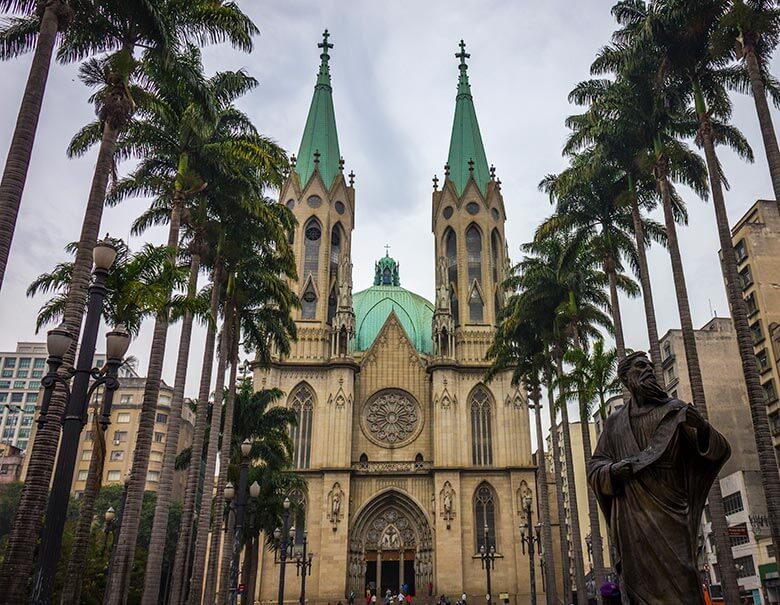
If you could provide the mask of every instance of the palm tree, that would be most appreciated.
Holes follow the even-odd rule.
[[[34,54],[9,150],[0,186],[0,285],[1,289],[27,174],[50,67],[57,35],[65,30],[72,16],[67,0],[56,0],[44,3],[42,14],[38,14],[41,4],[33,1],[3,0],[0,4],[0,12],[22,11],[25,18],[14,20],[0,30],[0,60],[6,60],[15,57],[29,49],[14,43],[14,28],[21,28],[26,30],[37,25],[38,34],[34,46]]]
[[[0,11],[20,14],[6,22],[0,30],[0,60],[14,58],[34,49],[34,56],[0,187],[0,286],[1,288],[27,174],[54,46],[59,34],[60,40],[58,59],[65,62],[80,61],[99,53],[123,54],[126,64],[136,47],[153,48],[166,53],[176,46],[177,38],[196,40],[200,43],[214,43],[228,40],[237,47],[250,51],[252,37],[258,29],[232,2],[226,3],[221,0],[162,0],[154,4],[141,0],[1,0]],[[117,102],[124,95],[117,87]]]
[[[512,384],[524,383],[530,400],[529,407],[534,409],[537,446],[536,458],[538,495],[542,527],[542,547],[546,557],[545,561],[546,575],[545,591],[548,603],[557,603],[557,589],[548,488],[541,413],[541,382],[544,366],[544,347],[539,325],[529,316],[533,309],[525,309],[521,295],[514,294],[508,300],[486,356],[492,361],[485,380],[490,380],[500,372],[512,368]],[[506,291],[516,290],[517,276],[511,276],[504,285]],[[562,565],[568,564],[568,548],[562,561]],[[558,437],[551,430],[551,438]],[[559,523],[561,527],[565,527],[564,523]],[[565,579],[568,570],[564,570]]]
[[[734,324],[749,401],[758,457],[775,546],[780,545],[780,479],[769,432],[765,401],[747,320],[747,311],[742,295],[723,191],[725,179],[716,151],[716,144],[727,145],[746,159],[753,159],[750,147],[738,129],[728,123],[731,113],[731,104],[724,88],[729,75],[723,72],[724,57],[712,53],[714,36],[726,9],[724,4],[715,0],[703,0],[694,4],[673,0],[653,4],[650,8],[638,0],[620,3],[612,10],[623,27],[614,36],[621,52],[610,59],[619,67],[640,65],[649,52],[658,59],[655,75],[661,97],[667,91],[675,92],[681,88],[693,110],[687,109],[690,120],[696,129],[696,141],[704,150],[722,255],[721,265]],[[725,597],[728,602],[738,602],[738,587],[720,494],[720,483],[715,481],[710,502],[715,540],[718,548]],[[701,412],[706,418],[706,406]]]
[[[755,104],[772,183],[775,199],[780,201],[780,151],[766,95],[771,95],[775,104],[780,103],[780,92],[777,81],[768,70],[771,57],[780,40],[780,12],[776,2],[768,0],[732,0],[729,4],[728,11],[720,20],[714,36],[716,49],[730,57],[734,57],[742,63],[731,69],[732,73],[726,85],[741,92],[752,94]]]
[[[111,268],[107,282],[108,292],[102,312],[107,325],[125,325],[131,335],[137,335],[144,318],[159,311],[160,305],[168,305],[165,294],[167,289],[183,282],[186,277],[182,269],[169,264],[169,251],[163,246],[156,247],[145,245],[139,253],[132,254],[120,240],[117,244],[117,257]],[[99,489],[102,470],[102,457],[93,454],[90,464],[86,487],[79,503],[79,520],[70,552],[61,603],[80,603],[81,579],[92,525],[93,505]],[[60,321],[67,303],[67,290],[73,270],[73,262],[59,263],[52,272],[41,275],[33,281],[27,292],[28,296],[34,296],[40,293],[54,293],[53,297],[45,303],[38,315],[36,329]],[[67,247],[71,253],[75,252],[75,244]]]
[[[579,348],[570,349],[564,356],[565,361],[574,366],[564,384],[570,392],[578,397],[580,408],[580,423],[585,469],[589,465],[593,448],[591,443],[590,432],[593,402],[598,398],[600,415],[604,421],[606,417],[605,405],[607,395],[618,393],[622,390],[616,375],[617,353],[615,349],[604,351],[604,340],[596,340],[591,353]],[[605,582],[605,570],[598,504],[593,490],[588,489],[587,493],[595,585],[597,589]]]

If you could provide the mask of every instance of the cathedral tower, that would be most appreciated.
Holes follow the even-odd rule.
[[[461,39],[460,52],[455,55],[460,61],[455,113],[448,158],[440,191],[438,177],[434,177],[434,190],[432,196],[432,228],[435,238],[436,270],[436,310],[433,323],[434,341],[434,355],[464,362],[479,362],[483,360],[503,301],[501,286],[507,261],[504,232],[506,215],[499,180],[496,179],[494,166],[489,168],[479,128],[467,72],[469,54],[465,52],[465,44]]]
[[[319,45],[321,61],[313,96],[298,154],[291,159],[292,170],[282,190],[280,200],[292,210],[298,222],[293,241],[297,262],[298,281],[296,287],[302,304],[295,317],[298,328],[298,342],[294,344],[290,359],[310,360],[349,356],[353,350],[351,344],[354,334],[354,319],[351,296],[352,287],[351,238],[354,225],[354,174],[344,176],[344,161],[340,154],[333,102],[329,62],[332,45],[328,42],[329,34],[326,29]]]

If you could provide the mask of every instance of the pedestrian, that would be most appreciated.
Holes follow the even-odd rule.
[[[372,594],[371,599],[371,605],[376,605],[377,601],[377,598],[375,594]]]
[[[465,592],[463,593],[462,593],[460,601],[463,604],[461,605],[466,605],[467,601],[467,596]]]
[[[411,605],[411,594],[407,591],[406,597],[406,601],[407,605]]]
[[[354,591],[350,591],[349,596],[349,605],[354,605],[355,600],[356,596]]]
[[[384,598],[385,605],[391,605],[392,597],[392,593],[390,589],[388,588],[385,593]]]

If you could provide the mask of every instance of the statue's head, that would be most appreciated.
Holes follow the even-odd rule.
[[[644,402],[651,402],[662,403],[669,400],[667,393],[658,382],[654,373],[654,366],[643,351],[638,351],[628,355],[618,365],[617,371],[619,379],[635,399],[639,398]]]

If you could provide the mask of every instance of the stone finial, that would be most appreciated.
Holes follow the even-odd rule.
[[[339,171],[342,172],[344,168],[345,162],[343,157],[340,157],[339,162]]]
[[[295,154],[293,154],[290,158],[290,164],[292,168],[295,168],[297,162],[297,158]]]
[[[499,179],[497,179],[496,182],[499,189],[501,188],[501,180]]]
[[[319,165],[321,155],[318,149],[316,149],[313,155],[314,157],[314,161],[315,165]]]
[[[446,163],[444,167],[445,172],[445,176],[450,176],[450,167],[449,163]]]
[[[496,169],[494,165],[492,164],[491,163],[490,170],[490,175],[491,181],[495,181],[496,173]]]
[[[355,177],[354,171],[350,171],[349,176],[348,174],[349,180],[349,185],[352,186],[354,185]]]
[[[438,175],[434,175],[433,180],[432,178],[434,191],[437,191],[438,189],[438,184],[439,180],[437,176]]]

